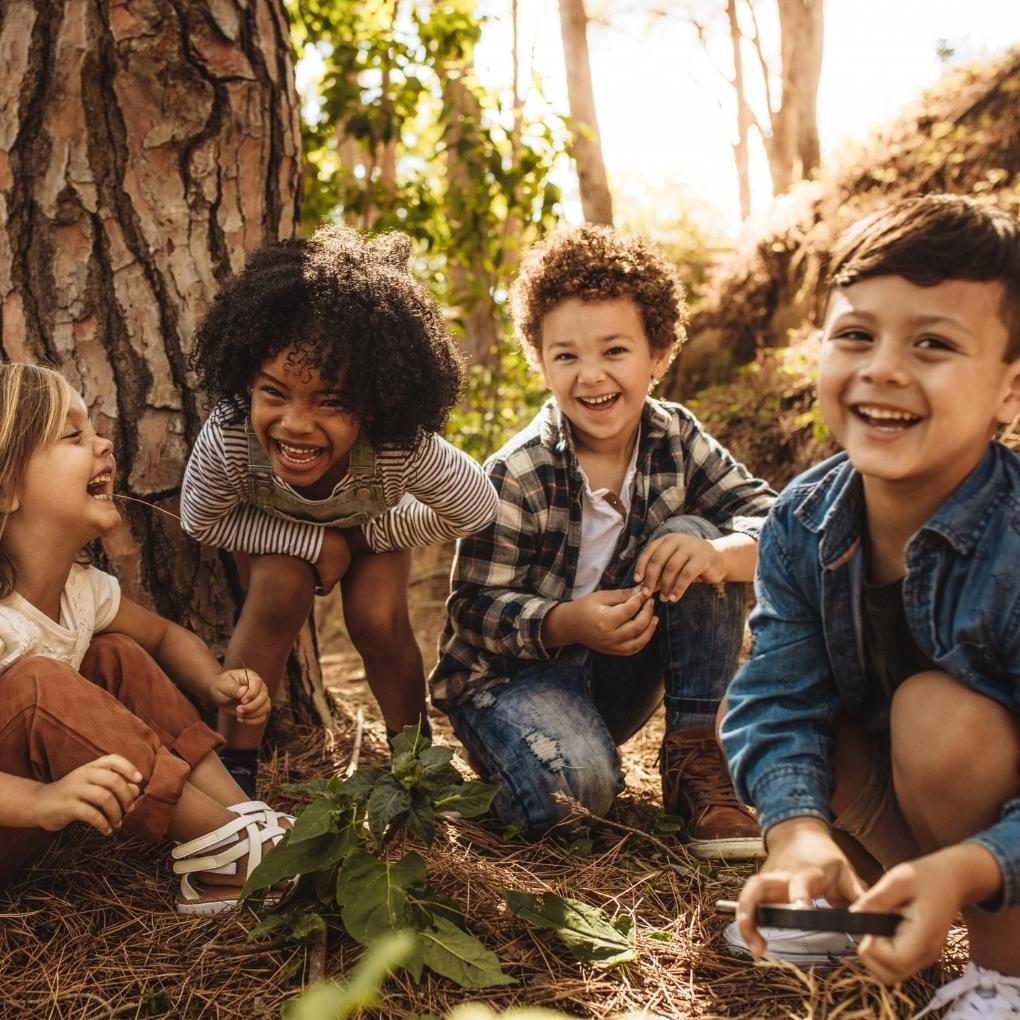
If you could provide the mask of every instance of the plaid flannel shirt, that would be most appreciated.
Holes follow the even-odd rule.
[[[576,644],[547,651],[539,637],[543,618],[555,605],[571,599],[581,534],[581,481],[569,426],[554,400],[549,400],[533,421],[487,461],[484,467],[500,495],[499,513],[493,525],[458,542],[453,568],[446,626],[439,643],[439,660],[430,677],[432,700],[439,708],[460,704],[481,690],[505,683],[518,661],[550,659],[582,663],[589,650]],[[634,492],[629,516],[615,552],[599,583],[600,591],[620,588],[628,569],[657,528],[672,516],[692,514],[705,518],[724,532],[741,532],[756,538],[776,495],[764,481],[755,478],[703,429],[694,415],[682,405],[647,399],[643,413]]]

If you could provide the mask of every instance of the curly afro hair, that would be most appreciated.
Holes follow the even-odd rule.
[[[639,236],[618,234],[610,227],[587,225],[579,228],[554,232],[528,252],[511,290],[511,309],[518,336],[525,354],[534,366],[541,362],[542,319],[557,305],[570,298],[591,302],[627,298],[633,301],[639,313],[651,348],[656,353],[667,350],[674,356],[685,339],[686,306],[683,286],[675,269],[663,255]]]
[[[251,385],[261,367],[292,346],[297,346],[304,364],[317,370],[324,380],[340,382],[339,398],[345,409],[362,421],[373,444],[394,444],[412,449],[426,433],[442,431],[463,381],[460,355],[432,296],[410,275],[411,240],[403,234],[391,233],[367,239],[345,226],[327,226],[307,238],[267,244],[252,255],[243,272],[220,293],[197,330],[190,364],[211,401],[228,403],[237,423],[249,414]]]

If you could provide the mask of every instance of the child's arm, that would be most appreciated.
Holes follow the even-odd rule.
[[[0,826],[14,828],[36,828],[57,832],[76,820],[80,821],[107,835],[120,826],[123,818],[139,795],[143,776],[130,762],[118,755],[106,755],[76,769],[57,780],[46,783],[0,772]]]
[[[197,635],[147,610],[130,600],[123,597],[116,615],[106,629],[124,634],[133,639],[148,652],[177,685],[224,711],[234,715],[241,722],[260,726],[268,717],[271,707],[270,696],[262,678],[252,670],[243,668],[224,671],[221,665]]]
[[[548,649],[570,644],[581,644],[597,652],[613,655],[631,655],[641,650],[654,634],[658,621],[654,608],[654,600],[641,588],[621,590],[597,591],[576,599],[556,604],[545,616],[540,629],[542,644]]]
[[[248,502],[247,473],[247,438],[242,426],[223,426],[219,410],[215,410],[202,428],[191,451],[182,484],[180,505],[182,528],[187,534],[204,544],[255,555],[276,554],[292,556],[314,563],[319,559],[325,529],[318,525],[286,520],[266,513]]]
[[[425,546],[475,534],[491,523],[496,516],[500,499],[482,468],[470,457],[437,435],[429,434],[410,458],[403,453],[385,448],[378,453],[385,483],[404,488],[415,500],[405,504],[398,503],[363,526],[364,535],[369,547],[376,552]]]

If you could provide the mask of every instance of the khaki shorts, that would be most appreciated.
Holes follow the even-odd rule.
[[[850,835],[886,869],[904,861],[920,856],[920,852],[896,798],[893,786],[889,736],[887,732],[875,734],[872,740],[871,767],[868,779],[855,798],[833,821],[833,827]]]

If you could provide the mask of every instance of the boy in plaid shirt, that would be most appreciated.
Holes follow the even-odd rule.
[[[458,544],[439,661],[431,677],[433,703],[446,713],[477,769],[501,788],[494,806],[503,821],[522,823],[531,836],[542,833],[570,812],[554,795],[565,792],[593,812],[604,815],[624,785],[617,746],[643,726],[665,695],[667,732],[660,758],[665,809],[684,818],[691,851],[703,857],[741,857],[761,852],[754,818],[736,801],[713,731],[714,714],[736,668],[743,633],[745,586],[755,571],[757,533],[775,495],[713,440],[686,408],[650,399],[649,387],[664,374],[684,337],[684,292],[671,265],[640,239],[623,237],[606,228],[589,226],[553,235],[531,252],[513,289],[513,312],[523,349],[553,394],[532,423],[485,464],[502,501],[495,524]]]

